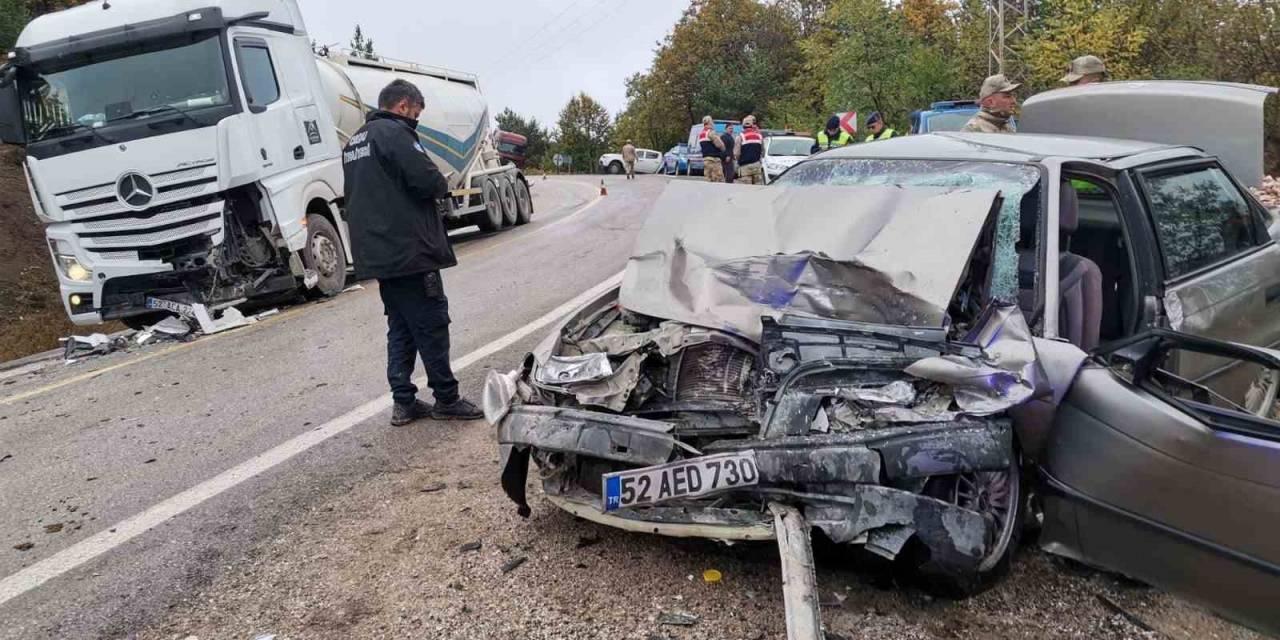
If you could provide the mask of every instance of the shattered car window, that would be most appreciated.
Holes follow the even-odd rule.
[[[990,296],[1003,301],[1016,301],[1018,292],[1018,262],[1016,246],[1020,233],[1020,204],[1023,196],[1036,186],[1040,178],[1040,171],[1032,165],[1008,163],[940,160],[917,160],[853,158],[845,159],[828,158],[814,160],[797,165],[778,180],[776,185],[893,186],[911,186],[977,188],[998,188],[1005,199],[997,225],[997,236]]]

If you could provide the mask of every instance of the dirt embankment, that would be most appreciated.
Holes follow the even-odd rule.
[[[21,151],[13,147],[0,146],[0,362],[59,347],[58,339],[74,332],[113,331],[121,328],[113,324],[95,328],[77,328],[68,320],[59,296],[58,286],[42,226],[33,210],[21,165]]]

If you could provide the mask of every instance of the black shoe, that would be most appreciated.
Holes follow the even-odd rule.
[[[469,401],[464,398],[461,398],[449,404],[437,404],[431,412],[431,417],[440,420],[474,420],[482,418],[484,415],[482,410]]]
[[[393,407],[393,411],[390,423],[393,426],[402,426],[420,418],[426,418],[431,416],[434,408],[431,404],[421,400],[415,400],[414,402],[405,404],[395,403]]]

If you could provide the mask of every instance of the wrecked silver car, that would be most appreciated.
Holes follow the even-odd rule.
[[[727,540],[773,539],[772,502],[793,507],[834,542],[858,545],[887,558],[904,557],[935,580],[963,594],[1004,568],[1018,536],[1022,488],[1008,409],[1035,396],[1043,385],[1029,329],[1018,308],[992,296],[992,282],[1006,281],[1009,294],[1017,291],[1011,264],[999,265],[998,254],[1013,255],[1017,234],[1001,233],[999,219],[1019,212],[1001,193],[1024,194],[1040,177],[1035,168],[1011,164],[986,167],[982,187],[777,188],[764,190],[695,183],[670,183],[640,234],[620,288],[581,309],[509,375],[492,374],[486,388],[486,412],[498,429],[505,491],[527,515],[526,480],[530,458],[537,466],[545,495],[559,507],[586,519],[630,530]],[[706,202],[693,213],[687,203]]]

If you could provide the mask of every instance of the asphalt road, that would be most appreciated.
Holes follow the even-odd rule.
[[[375,285],[328,301],[291,308],[254,326],[180,345],[160,345],[65,366],[55,363],[0,374],[0,639],[66,638],[248,640],[275,633],[277,640],[381,638],[781,638],[784,634],[777,554],[770,544],[733,546],[620,532],[576,520],[543,502],[531,477],[532,518],[522,520],[498,487],[497,449],[485,423],[422,423],[391,429],[384,377],[384,321]],[[511,370],[565,306],[621,271],[647,209],[668,179],[646,175],[633,182],[608,177],[609,196],[598,198],[599,177],[537,179],[533,224],[497,235],[458,234],[459,265],[444,276],[451,303],[453,355],[465,393],[476,399],[488,369]],[[1007,580],[980,596],[959,602],[936,600],[858,561],[843,548],[819,548],[819,576],[827,628],[848,638],[1253,638],[1257,636],[1167,594],[1024,549]],[[693,626],[663,625],[662,613],[690,614]],[[706,568],[722,572],[719,583],[700,579]]]
[[[353,427],[170,519],[151,511],[159,525],[121,544],[110,537],[119,524],[240,464],[385,396],[385,323],[375,284],[322,303],[294,308],[257,325],[183,345],[161,346],[101,358],[75,366],[56,365],[0,381],[0,601],[0,638],[88,638],[128,633],[179,600],[192,586],[237,562],[240,551],[271,535],[281,515],[350,488],[362,478],[396,464],[401,451],[360,446],[363,433],[385,429],[389,412],[345,418]],[[643,180],[598,202],[598,178],[536,180],[534,184],[535,216],[531,225],[499,234],[461,233],[457,239],[460,266],[445,272],[446,291],[451,301],[453,358],[476,351],[521,328],[621,270],[647,204],[662,187],[662,179]],[[516,343],[460,371],[463,392],[477,399],[487,365],[515,363],[529,345]],[[51,557],[58,566],[37,568],[60,573],[35,588],[19,572]],[[57,554],[98,535],[91,550],[101,554],[83,563]]]

